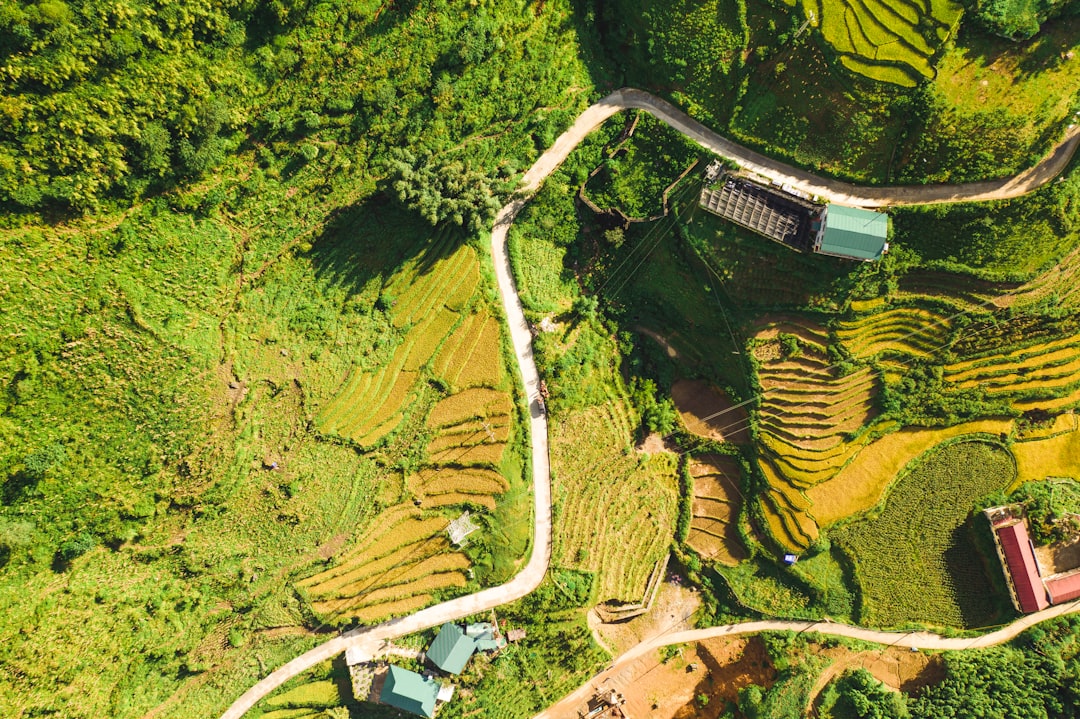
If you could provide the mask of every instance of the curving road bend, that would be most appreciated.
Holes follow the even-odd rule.
[[[1026,194],[1052,179],[1066,167],[1080,143],[1080,128],[1071,128],[1066,138],[1042,163],[1010,179],[959,185],[892,187],[863,187],[816,176],[732,143],[658,97],[637,89],[623,87],[586,109],[523,176],[520,194],[497,214],[491,236],[491,249],[498,284],[529,409],[535,528],[531,555],[525,568],[507,583],[371,627],[350,630],[288,662],[256,683],[230,706],[220,719],[239,719],[259,701],[289,679],[351,647],[373,658],[386,641],[490,609],[523,597],[538,586],[547,571],[551,549],[551,495],[547,421],[538,408],[539,378],[532,352],[531,335],[513,279],[506,244],[508,230],[516,216],[543,182],[587,135],[612,116],[625,109],[642,109],[706,148],[758,174],[836,203],[866,207],[1002,199]],[[813,631],[927,649],[990,646],[928,634],[896,634],[834,624],[795,622],[753,622],[681,633],[641,644],[619,658],[612,670],[656,647],[716,636],[774,630],[804,631],[816,625]],[[1024,617],[1005,629],[977,639],[995,638],[989,644],[1003,642],[1034,624],[1061,613],[1060,608]]]
[[[565,719],[576,715],[576,709],[583,705],[604,682],[618,675],[643,656],[664,646],[701,641],[717,637],[736,636],[771,631],[791,631],[850,638],[888,646],[902,647],[920,650],[959,650],[990,647],[1009,641],[1034,625],[1053,618],[1080,611],[1080,599],[1028,615],[994,632],[974,637],[945,637],[932,633],[919,631],[905,632],[884,632],[825,621],[757,621],[665,634],[640,643],[615,659],[612,665],[552,706],[536,715],[532,719]]]
[[[478,613],[516,600],[528,594],[540,584],[547,570],[551,549],[551,495],[547,421],[538,404],[540,383],[532,352],[531,335],[513,280],[506,244],[507,232],[515,217],[529,199],[523,195],[501,209],[496,218],[492,232],[492,252],[498,284],[527,401],[530,417],[534,534],[531,554],[527,565],[508,583],[449,601],[378,625],[348,631],[292,660],[263,678],[233,703],[223,715],[221,719],[239,719],[260,700],[286,681],[321,662],[353,647],[373,659],[385,641]]]

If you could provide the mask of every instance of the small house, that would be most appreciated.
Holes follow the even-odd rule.
[[[458,625],[448,622],[441,627],[438,634],[426,654],[428,660],[439,669],[450,674],[460,674],[477,648],[476,640],[466,634]]]
[[[435,680],[396,666],[390,665],[379,698],[381,703],[430,719],[435,716],[435,710],[441,687]]]

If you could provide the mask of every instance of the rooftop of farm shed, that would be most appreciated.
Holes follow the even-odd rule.
[[[391,665],[380,695],[380,702],[411,713],[427,717],[434,717],[436,702],[440,688],[439,684],[433,680],[411,671]]]
[[[889,218],[886,214],[858,208],[829,204],[824,221],[824,232],[815,246],[815,251],[824,254],[865,261],[879,259],[888,249]]]

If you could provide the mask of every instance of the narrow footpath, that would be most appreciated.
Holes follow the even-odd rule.
[[[509,226],[546,177],[557,168],[589,133],[623,109],[642,109],[712,151],[762,175],[834,202],[865,207],[1001,199],[1025,194],[1048,182],[1065,168],[1080,142],[1080,128],[1072,128],[1067,138],[1041,164],[1007,180],[959,185],[897,187],[862,187],[815,176],[732,143],[667,102],[641,90],[626,88],[616,91],[585,110],[525,174],[517,197],[497,213],[491,237],[493,263],[530,414],[534,533],[531,555],[526,567],[508,583],[459,598],[381,624],[347,631],[274,670],[244,693],[226,711],[220,719],[239,719],[255,704],[290,679],[351,647],[373,658],[384,642],[503,605],[525,596],[539,585],[548,569],[551,549],[551,494],[547,421],[539,406],[539,378],[533,356],[530,332],[514,282],[506,242]],[[817,624],[815,631],[882,642],[926,640],[924,644],[896,644],[928,649],[964,647],[938,645],[943,642],[968,642],[962,646],[987,646],[1005,641],[1038,621],[1043,612],[1025,617],[1004,629],[979,639],[1003,636],[984,645],[927,634],[894,634],[832,624]],[[774,630],[808,631],[806,622],[754,622],[670,635],[664,643],[679,643],[714,636]],[[639,645],[618,660],[616,667],[628,656],[638,656],[660,645],[656,640]]]

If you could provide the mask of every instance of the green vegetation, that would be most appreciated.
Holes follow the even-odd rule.
[[[830,683],[820,696],[818,715],[824,719],[907,719],[909,715],[903,695],[889,690],[870,673],[862,668],[846,672],[839,678]]]
[[[0,544],[0,665],[18,668],[0,681],[0,705],[73,717],[140,717],[160,706],[159,717],[213,717],[263,673],[314,644],[319,621],[293,582],[330,568],[370,531],[375,517],[421,488],[431,517],[473,506],[482,529],[467,558],[479,583],[509,576],[528,539],[529,520],[519,432],[508,438],[499,479],[462,472],[438,487],[422,481],[430,441],[451,442],[424,422],[428,405],[476,384],[476,372],[498,371],[500,382],[510,382],[498,335],[481,332],[476,346],[498,351],[441,384],[433,364],[408,368],[425,377],[403,394],[415,400],[394,431],[355,447],[347,430],[321,432],[323,413],[352,377],[377,376],[393,359],[414,325],[394,324],[401,289],[386,291],[395,273],[408,271],[438,240],[472,254],[485,244],[401,207],[391,180],[394,146],[441,158],[433,173],[459,167],[492,178],[493,195],[588,103],[590,88],[566,2],[549,2],[536,14],[498,1],[464,14],[448,4],[349,7],[342,3],[176,8],[116,7],[90,2],[11,8],[0,13],[5,122],[0,130],[0,192],[8,212],[0,245],[6,288],[0,303],[9,330],[0,338]],[[491,315],[493,287],[483,275],[471,310]],[[437,356],[434,330],[412,339],[418,355]],[[396,414],[385,404],[370,409],[379,426]]]
[[[1032,37],[1038,33],[1041,26],[1050,16],[1069,13],[1076,14],[1080,9],[1075,0],[991,0],[977,4],[979,20],[997,33],[1009,38]]]
[[[877,0],[850,2],[843,0],[804,0],[803,7],[807,16],[815,18],[820,27],[823,38],[840,56],[841,62],[849,69],[877,80],[913,87],[926,78],[932,78],[934,73],[931,61],[937,47],[950,36],[959,23],[962,7],[953,1],[888,3]]]
[[[739,141],[813,169],[864,182],[966,181],[1011,175],[1042,157],[1070,122],[1080,84],[1080,66],[1067,60],[1077,49],[1077,20],[1066,11],[1029,40],[1017,42],[985,33],[986,23],[952,1],[807,0],[797,3],[694,0],[660,8],[643,0],[596,0],[599,41],[612,65],[625,69],[624,82],[667,96],[694,116]],[[991,5],[1036,8],[1038,2],[978,3],[977,13],[993,12]],[[798,32],[813,11],[813,22]]]
[[[1080,162],[1075,159],[1061,181],[1052,183],[1025,197],[989,203],[913,207],[896,211],[894,215],[895,242],[917,253],[927,265],[944,269],[973,270],[989,279],[1002,280],[1027,279],[1059,260],[1076,247],[1080,237]],[[961,237],[963,242],[941,242],[942,237]]]
[[[1036,546],[1045,546],[1052,543],[1072,540],[1080,531],[1080,522],[1076,519],[1080,511],[1080,483],[1070,479],[1056,479],[1045,482],[1027,482],[1010,494],[996,493],[979,502],[977,507],[982,508],[1015,503],[1022,504],[1026,514],[1029,535]]]
[[[956,626],[977,626],[993,618],[997,610],[985,572],[974,546],[967,514],[975,499],[1010,484],[1015,474],[1015,464],[1005,449],[983,442],[960,442],[938,449],[919,461],[896,482],[878,515],[833,530],[834,539],[851,557],[862,594],[863,620],[876,626],[897,626],[911,621]]]
[[[628,117],[627,132],[632,128],[633,134],[623,141],[609,146],[604,153],[608,156],[599,167],[597,173],[586,182],[584,189],[588,198],[602,209],[617,208],[630,218],[645,218],[662,214],[665,209],[665,190],[678,179],[678,175],[666,175],[673,168],[688,169],[700,157],[700,148],[682,135],[644,112]]]
[[[212,717],[264,672],[318,642],[321,625],[376,621],[511,577],[528,544],[530,525],[524,434],[482,233],[516,178],[602,88],[624,81],[659,90],[722,132],[806,166],[865,181],[963,180],[1012,173],[1047,151],[1077,107],[1076,20],[1060,16],[1028,42],[1001,41],[956,23],[951,3],[826,2],[800,37],[803,12],[781,3],[718,0],[507,3],[252,2],[175,7],[51,1],[0,9],[0,204],[3,208],[0,370],[0,660],[0,703],[26,715]],[[913,580],[918,560],[946,556],[917,577],[942,576],[955,556],[977,567],[952,513],[926,536],[902,535],[900,516],[933,516],[908,487],[938,481],[956,508],[999,486],[986,477],[1004,451],[956,449],[985,473],[950,472],[963,486],[944,483],[932,457],[898,484],[881,514],[837,531],[836,548],[818,540],[818,518],[866,497],[812,507],[813,492],[863,460],[882,469],[878,435],[915,424],[960,434],[959,420],[1068,411],[1080,401],[1071,296],[1075,263],[1051,269],[1077,245],[1077,172],[1020,201],[896,212],[895,253],[873,267],[793,253],[696,210],[697,174],[670,187],[667,218],[622,228],[573,204],[576,191],[636,217],[657,214],[665,192],[701,151],[646,117],[620,149],[622,124],[609,123],[578,149],[521,214],[509,242],[550,398],[556,478],[556,576],[537,594],[507,610],[531,638],[478,673],[449,715],[526,716],[590,674],[602,660],[583,624],[584,607],[600,599],[637,599],[655,563],[671,548],[707,592],[703,622],[731,612],[977,623],[994,609],[952,596],[932,597],[932,617],[899,602],[896,616],[881,614],[898,581],[866,558],[880,535],[921,553],[896,570]],[[681,432],[669,396],[674,380],[688,376],[723,388],[734,404],[764,393],[734,425],[749,441],[737,446]],[[738,475],[724,501],[672,453],[634,449],[649,431],[672,432],[668,447],[737,460]],[[268,714],[283,719],[333,709],[336,666],[284,690]],[[1024,34],[1063,4],[990,3],[977,12],[1006,35]],[[1073,465],[1070,444],[1036,451],[1024,442],[1025,479]],[[746,704],[782,714],[805,697],[805,676],[792,674],[776,697]],[[441,538],[447,521],[468,507],[481,527],[462,551]],[[767,557],[782,545],[812,548],[795,567],[781,568]],[[927,327],[959,306],[979,311],[933,333]],[[837,12],[848,30],[846,55],[838,51]],[[896,471],[866,483],[884,492]],[[956,272],[981,274],[960,288]],[[749,339],[771,324],[778,336]]]
[[[1072,715],[1080,705],[1075,689],[1080,667],[1076,637],[1077,621],[1072,616],[1053,620],[1030,630],[1009,645],[984,650],[945,653],[945,681],[929,687],[909,702],[912,718],[919,719],[945,717],[949,719],[979,715],[1009,717],[1051,717]]]

